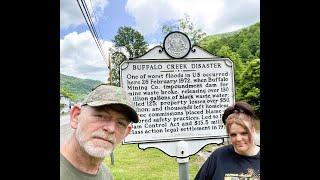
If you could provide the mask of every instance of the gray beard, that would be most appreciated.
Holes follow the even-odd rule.
[[[112,154],[113,148],[108,148],[103,146],[95,146],[91,140],[87,141],[84,139],[84,135],[81,130],[77,130],[79,131],[76,131],[76,138],[80,145],[85,151],[87,153],[91,156],[96,158],[103,159],[105,158],[105,156]]]

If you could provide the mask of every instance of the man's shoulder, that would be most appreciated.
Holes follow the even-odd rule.
[[[98,173],[95,175],[88,174],[79,170],[72,165],[61,153],[60,156],[60,180],[80,180],[84,179],[89,180],[113,180],[113,177],[111,173],[107,167],[102,163],[100,166]]]
[[[72,180],[78,178],[74,175],[74,171],[72,166],[70,162],[60,153],[60,180]]]
[[[69,165],[69,164],[68,160],[64,157],[62,153],[60,153],[60,171],[61,169],[62,168]]]

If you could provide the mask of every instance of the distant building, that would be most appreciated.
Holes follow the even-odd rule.
[[[71,107],[71,102],[69,98],[61,94],[60,95],[60,104],[63,105],[63,108],[60,109],[60,113],[65,113],[70,111]]]

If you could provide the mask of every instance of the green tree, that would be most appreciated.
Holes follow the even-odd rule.
[[[231,48],[225,45],[220,48],[216,55],[222,57],[227,57],[231,59],[233,61],[235,70],[235,82],[238,83],[240,82],[240,77],[241,73],[243,70],[244,66],[240,56],[236,53],[231,50]]]
[[[223,57],[228,57],[234,62],[235,72],[236,101],[242,100],[246,101],[252,104],[258,114],[260,114],[260,50],[260,24],[259,22],[246,28],[241,29],[237,31],[214,35],[207,36],[200,42],[200,46],[215,55]]]
[[[112,41],[114,43],[114,47],[110,49],[112,62],[111,63],[111,78],[112,84],[116,86],[120,86],[120,78],[119,73],[120,65],[124,60],[136,57],[143,55],[147,51],[148,47],[148,45],[141,33],[137,31],[130,27],[123,26],[118,29],[118,30],[117,34]],[[125,52],[121,51],[122,48]],[[126,56],[127,53],[129,57]]]
[[[237,52],[240,56],[243,61],[245,62],[251,59],[252,60],[253,59],[260,58],[260,24],[259,22],[257,23],[252,25],[246,28],[241,29],[237,31],[226,33],[214,35],[207,36],[202,39],[199,45],[211,53],[215,54],[219,51],[222,46],[228,46],[233,52]]]
[[[91,91],[91,89],[95,87],[99,84],[104,83],[102,82],[97,80],[85,79],[77,78],[72,76],[68,76],[63,74],[60,74],[60,93],[65,96],[72,100],[74,102],[82,101],[85,96]]]
[[[251,104],[254,108],[258,116],[260,113],[260,59],[253,59],[255,60],[248,61],[245,66],[245,68],[242,73],[240,77],[240,82],[238,86],[239,87],[237,93],[238,91],[237,98],[239,100],[244,100]]]
[[[148,45],[143,36],[137,31],[130,27],[123,26],[119,28],[117,34],[112,41],[113,42],[115,47],[118,48],[122,48],[122,46],[129,55],[129,58],[133,58],[139,56],[143,54],[147,51],[148,47]]]
[[[243,42],[237,50],[237,52],[243,60],[246,60],[250,58],[253,58],[248,45],[245,41],[244,44]]]
[[[66,97],[67,97],[73,101],[75,101],[77,99],[76,96],[63,87],[60,87],[60,94],[61,94]]]
[[[112,65],[111,72],[112,78],[111,76],[110,80],[112,83],[112,85],[119,86],[120,86],[120,76],[119,72],[120,68],[120,64],[125,60],[127,60],[127,58],[124,53],[123,53],[119,51],[114,51],[112,54]]]
[[[174,24],[170,25],[166,24],[162,25],[162,33],[164,36],[173,31],[179,31],[184,33],[189,37],[192,44],[197,45],[198,45],[202,38],[206,36],[206,33],[202,32],[202,30],[200,29],[196,29],[193,23],[191,22],[190,17],[189,15],[185,14],[184,18],[182,18],[178,20],[177,24]]]

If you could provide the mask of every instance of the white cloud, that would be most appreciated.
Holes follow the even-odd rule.
[[[81,78],[99,80],[103,82],[107,82],[108,74],[108,62],[105,62],[90,32],[91,31],[87,31],[82,33],[73,32],[67,35],[62,39],[60,39],[60,73]],[[108,59],[108,49],[112,46],[112,42],[106,41],[102,43],[107,57]]]
[[[70,27],[75,27],[86,23],[86,22],[82,14],[79,6],[76,0],[60,0],[60,25],[62,29],[66,29]],[[101,16],[104,9],[108,4],[108,0],[85,0],[86,3],[89,11],[92,17],[93,21],[97,21]],[[79,0],[80,5],[81,1]],[[83,9],[84,13],[86,12]],[[95,20],[95,18],[98,18],[98,19]]]
[[[145,36],[153,35],[158,31],[162,24],[183,18],[187,13],[194,24],[196,28],[200,28],[208,34],[214,34],[233,31],[252,24],[260,20],[260,0],[128,0],[125,9],[135,20],[135,28]],[[108,77],[108,65],[103,58],[89,30],[81,33],[72,32],[64,36],[60,41],[60,72],[64,74],[82,78],[94,79],[106,82]],[[73,30],[67,28],[73,28],[86,23],[76,0],[61,0],[60,9],[60,24],[61,30]],[[106,6],[109,4],[109,0],[86,0],[90,13],[94,8],[96,18],[101,18]],[[108,49],[113,45],[110,41],[103,42],[104,49],[107,53]],[[154,38],[149,44],[149,49],[157,45],[157,38]]]
[[[161,46],[163,44],[157,43],[158,44],[154,43],[153,44],[149,44],[148,46],[148,50],[146,51],[148,51],[155,47],[155,46],[159,46],[160,45]]]
[[[160,27],[159,24],[171,19],[175,19],[175,18],[179,17],[179,14],[175,12],[173,8],[170,4],[169,1],[165,1],[157,0],[159,1],[137,0],[128,0],[126,6],[126,11],[134,17],[136,22],[136,29],[143,34],[150,34],[154,32]]]
[[[237,30],[239,28],[245,27],[260,20],[260,0],[128,0],[126,6],[126,11],[134,17],[136,22],[136,29],[145,35],[153,34],[162,24],[172,20],[177,20],[184,17],[184,14],[188,14],[191,20],[194,24],[196,28],[200,28],[205,32],[209,34],[214,34]]]

